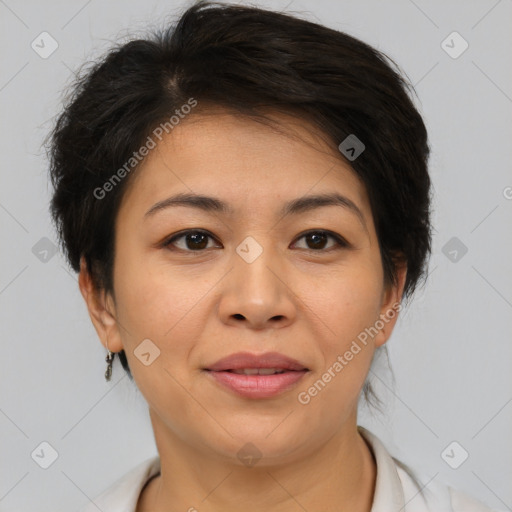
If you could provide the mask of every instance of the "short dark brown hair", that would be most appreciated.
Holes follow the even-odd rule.
[[[133,173],[111,186],[107,196],[99,200],[95,192],[129,161],[156,127],[165,122],[193,98],[201,105],[217,105],[246,116],[263,120],[265,111],[292,113],[314,124],[336,149],[350,135],[355,135],[365,146],[364,152],[349,164],[366,186],[379,243],[386,284],[396,283],[398,262],[407,263],[404,297],[408,298],[426,273],[425,269],[431,248],[429,150],[425,125],[407,93],[414,88],[401,75],[398,67],[389,57],[348,34],[286,14],[253,7],[200,1],[188,8],[174,25],[150,33],[147,38],[116,45],[100,60],[78,75],[66,104],[50,136],[49,152],[51,181],[55,189],[50,209],[65,254],[76,273],[83,255],[94,282],[102,289],[113,293],[114,225],[120,202]],[[120,351],[120,360],[131,378],[125,353]],[[340,160],[347,158],[339,151]]]

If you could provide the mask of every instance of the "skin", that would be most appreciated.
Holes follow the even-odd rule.
[[[357,430],[357,403],[375,350],[389,339],[398,315],[394,315],[354,358],[305,406],[298,401],[297,394],[310,388],[362,332],[401,301],[406,270],[400,267],[397,285],[385,287],[378,243],[366,189],[332,143],[327,143],[315,127],[285,114],[273,114],[285,133],[221,110],[212,115],[194,114],[183,121],[147,156],[124,195],[116,223],[114,275],[115,297],[95,288],[83,261],[78,283],[101,342],[115,352],[125,349],[135,382],[148,403],[162,470],[143,490],[136,512],[175,510],[291,512],[296,510],[370,512],[377,471],[371,450]],[[216,383],[201,368],[240,350],[258,354],[273,350],[299,360],[310,370],[294,388],[270,399],[244,399]],[[351,199],[362,212],[365,226],[347,207],[327,206],[284,218],[277,213],[285,202],[307,195],[335,191]],[[156,203],[178,192],[192,192],[220,198],[233,206],[234,214],[207,212],[185,206],[166,208],[145,219],[143,214]],[[254,238],[264,250],[256,260],[248,264],[235,250],[248,235]],[[161,354],[147,367],[133,353],[142,340],[150,338]],[[162,246],[166,238],[185,229],[202,229],[213,236],[194,242],[183,237],[170,246]],[[302,235],[307,231],[328,230],[347,240],[349,247],[337,246],[335,239],[326,238],[323,246]],[[249,441],[263,454],[254,466],[246,467],[236,454]]]

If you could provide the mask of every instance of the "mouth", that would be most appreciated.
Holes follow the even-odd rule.
[[[277,374],[284,373],[292,370],[288,370],[283,368],[245,368],[243,369],[233,369],[223,370],[230,372],[241,375],[272,375]]]
[[[246,398],[257,399],[271,398],[290,390],[300,381],[309,370],[290,370],[267,368],[247,368],[249,369],[237,370],[207,371],[214,381],[219,384],[224,388],[238,395]]]
[[[293,388],[310,370],[298,361],[278,353],[271,352],[259,355],[248,353],[237,353],[222,359],[210,366],[202,369],[218,384],[239,396],[255,399],[272,398]]]

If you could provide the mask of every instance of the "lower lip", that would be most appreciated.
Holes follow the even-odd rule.
[[[303,377],[307,370],[302,371],[287,371],[283,373],[268,375],[247,375],[224,371],[208,371],[209,374],[218,382],[243,397],[256,399],[273,397],[281,393],[290,389]]]

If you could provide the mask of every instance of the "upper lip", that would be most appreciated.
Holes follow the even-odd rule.
[[[309,370],[302,364],[296,360],[276,352],[269,352],[257,355],[247,352],[238,352],[230,355],[219,360],[212,365],[205,368],[206,370],[217,371],[236,370],[250,368],[272,368],[299,371],[304,370]]]

